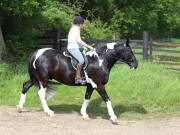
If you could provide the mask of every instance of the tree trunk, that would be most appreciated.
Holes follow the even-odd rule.
[[[6,45],[5,44],[3,35],[1,25],[1,21],[0,24],[0,61],[5,54],[6,56]]]

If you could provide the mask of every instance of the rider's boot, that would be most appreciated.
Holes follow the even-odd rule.
[[[81,71],[83,67],[83,64],[78,64],[77,66],[75,79],[75,83],[78,84],[84,84],[85,82],[81,77]]]

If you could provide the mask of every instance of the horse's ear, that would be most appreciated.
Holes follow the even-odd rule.
[[[130,47],[129,44],[129,39],[127,37],[126,43],[126,47]]]

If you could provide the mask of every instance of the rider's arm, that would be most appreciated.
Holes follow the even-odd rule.
[[[87,44],[81,39],[80,34],[80,29],[78,32],[77,38],[77,42],[82,45],[92,50],[93,50],[93,47]]]

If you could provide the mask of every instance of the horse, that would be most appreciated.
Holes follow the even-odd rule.
[[[86,78],[87,82],[84,84],[75,84],[75,70],[72,65],[71,58],[65,56],[63,51],[50,48],[45,48],[37,50],[31,54],[28,60],[28,70],[30,79],[23,83],[23,87],[19,102],[17,106],[18,111],[21,112],[25,103],[27,93],[30,87],[34,85],[39,87],[38,93],[44,112],[50,116],[54,116],[54,112],[48,107],[46,99],[46,95],[48,90],[48,86],[49,82],[53,79],[62,84],[73,86],[87,86],[84,99],[82,106],[80,110],[80,115],[81,113],[83,119],[90,119],[86,111],[90,101],[91,96],[94,90],[96,90],[105,102],[107,106],[108,113],[112,122],[115,123],[117,122],[117,117],[114,112],[110,99],[106,91],[105,86],[109,79],[109,75],[112,68],[117,61],[120,60],[130,66],[130,68],[135,69],[138,67],[138,62],[129,44],[129,40],[126,41],[122,42],[103,43],[105,44],[101,47],[97,47],[93,50],[87,51],[86,55],[88,62],[85,71]]]

